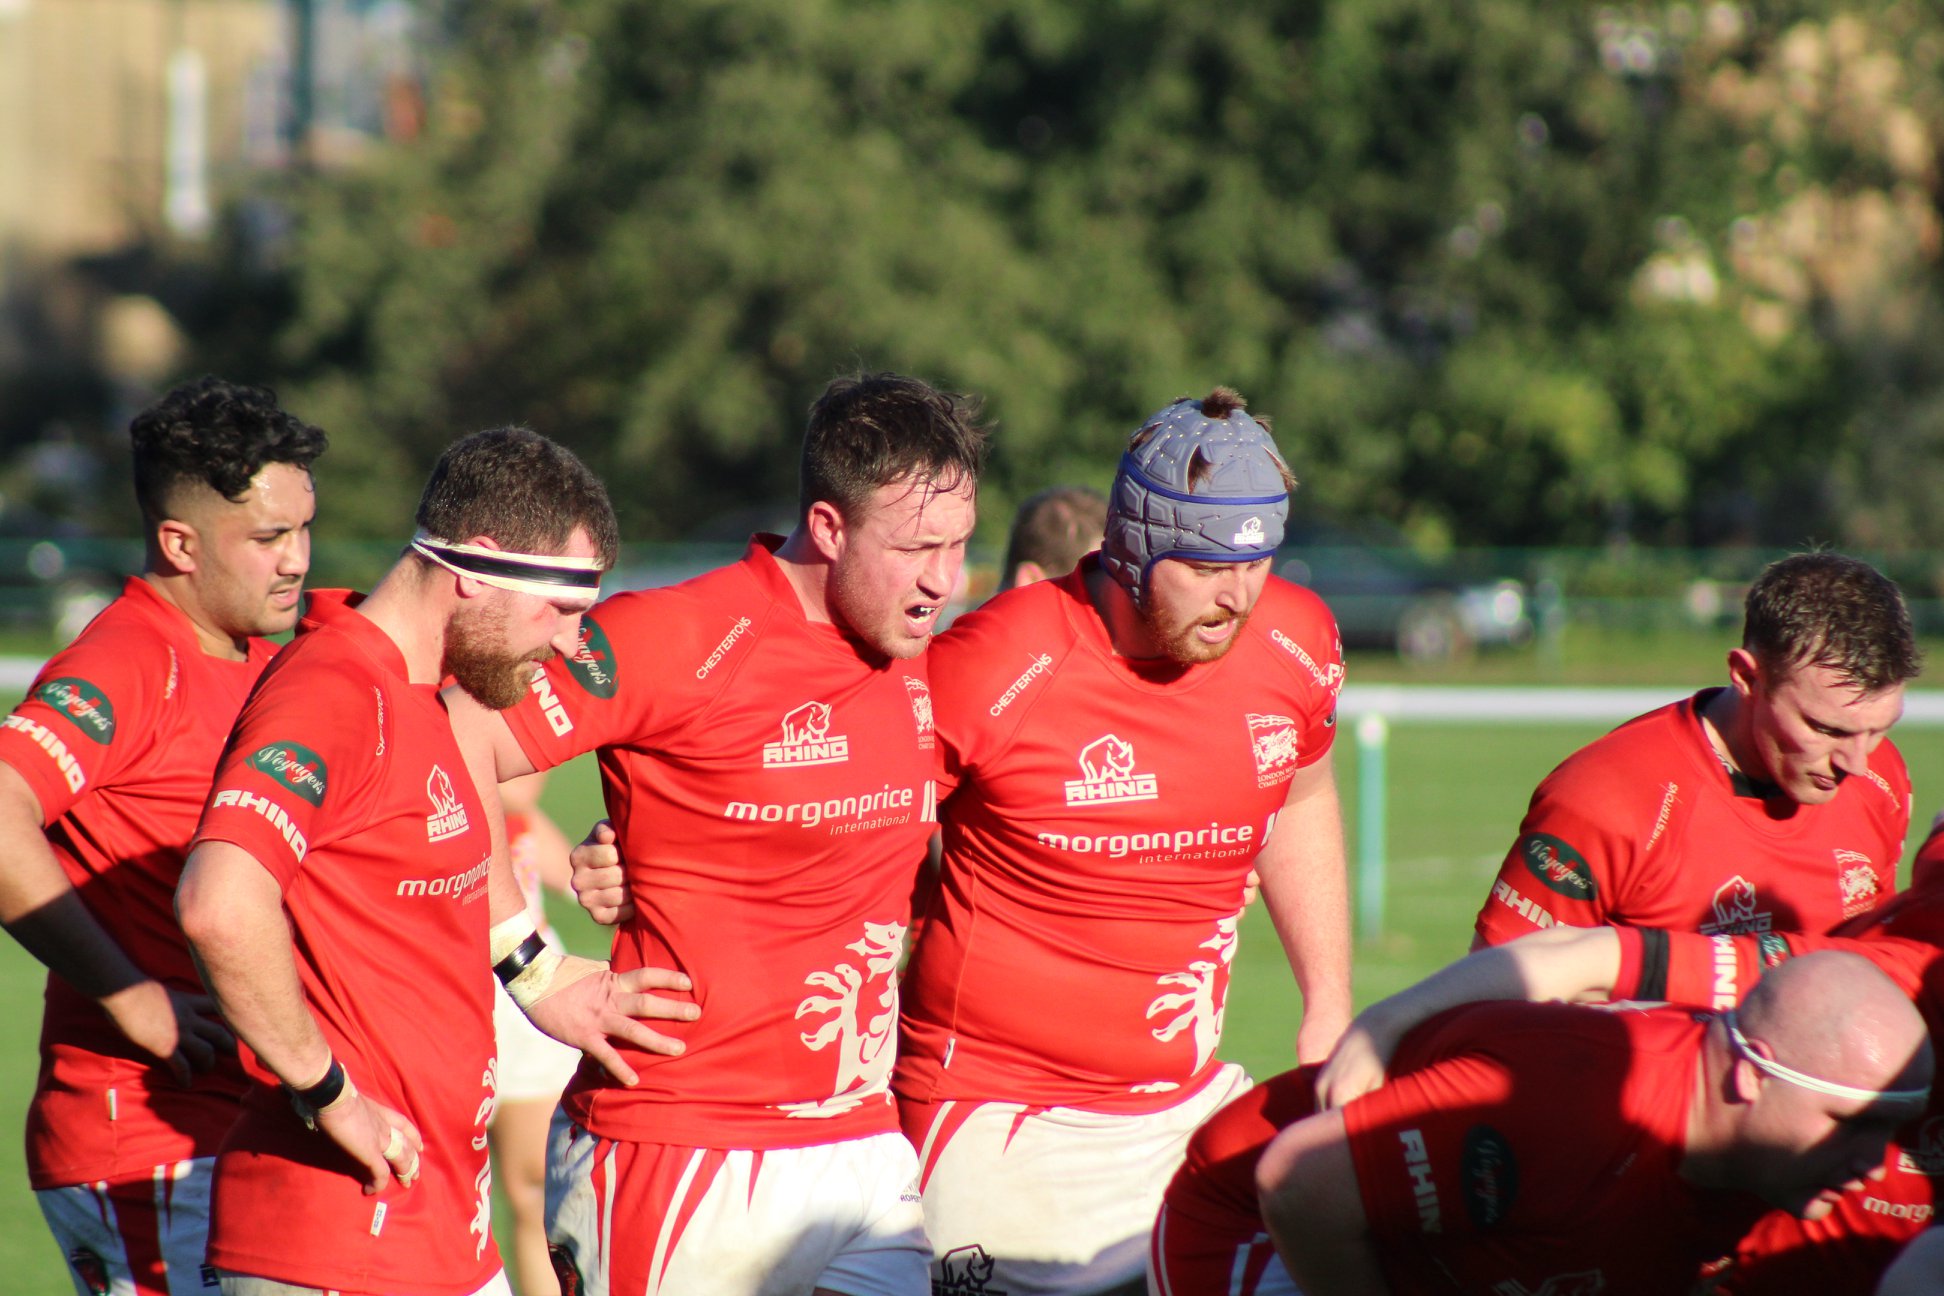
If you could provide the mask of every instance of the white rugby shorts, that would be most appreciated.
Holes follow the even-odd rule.
[[[582,1296],[801,1296],[819,1288],[854,1296],[930,1296],[926,1246],[916,1185],[916,1158],[909,1143],[896,1132],[807,1147],[761,1151],[709,1149],[612,1141],[596,1137],[557,1113],[549,1135],[546,1227],[557,1271],[576,1275]]]
[[[905,1128],[919,1148],[925,1229],[932,1242],[935,1289],[950,1292],[988,1290],[1014,1296],[1086,1296],[1139,1284],[1146,1269],[1149,1243],[1160,1201],[1196,1127],[1252,1084],[1242,1067],[1224,1063],[1208,1081],[1172,1107],[1128,1116],[1000,1102],[948,1102],[906,1109]]]

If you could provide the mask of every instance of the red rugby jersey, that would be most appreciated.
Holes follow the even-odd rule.
[[[1335,621],[1316,595],[1272,576],[1233,649],[1215,662],[1192,666],[1137,664],[1118,656],[1084,585],[1093,558],[1068,577],[1008,592],[958,621],[928,652],[943,761],[944,871],[907,979],[897,1091],[906,1100],[986,1099],[1128,1111],[1169,1105],[1208,1074],[1219,1042],[1244,877],[1272,826],[1296,770],[1328,756],[1343,673]]]
[[[1877,746],[1867,774],[1846,779],[1832,802],[1811,806],[1738,794],[1707,738],[1697,711],[1713,693],[1709,690],[1635,719],[1570,756],[1536,789],[1519,833],[1475,922],[1484,943],[1497,944],[1542,927],[1615,924],[1703,932],[1823,931],[1874,908],[1892,893],[1909,821],[1910,784],[1901,755],[1889,740]]]
[[[1763,1209],[1753,1196],[1695,1189],[1678,1176],[1703,1021],[1682,1010],[1611,1011],[1562,1004],[1478,1004],[1439,1016],[1408,1035],[1394,1062],[1397,1078],[1343,1110],[1365,1214],[1391,1290],[1398,1293],[1506,1293],[1687,1292]],[[1213,1116],[1195,1135],[1166,1196],[1166,1227],[1186,1249],[1241,1248],[1263,1232],[1254,1192],[1255,1165],[1277,1130],[1312,1112],[1313,1067],[1277,1075]],[[1204,1296],[1180,1286],[1176,1296]]]
[[[888,1084],[910,893],[935,820],[932,705],[922,660],[885,660],[861,648],[834,625],[810,622],[773,553],[776,537],[759,537],[740,562],[670,588],[624,593],[603,601],[584,621],[582,648],[573,660],[548,663],[531,697],[506,715],[525,751],[541,769],[597,749],[609,815],[615,826],[636,914],[613,938],[614,968],[669,967],[688,973],[703,1014],[693,1023],[657,1022],[655,1028],[686,1041],[687,1053],[670,1059],[616,1044],[642,1078],[633,1090],[613,1084],[597,1064],[584,1063],[565,1096],[566,1111],[592,1133],[615,1139],[745,1149],[819,1144],[897,1129]]]
[[[132,578],[115,601],[41,670],[27,696],[0,725],[0,758],[22,775],[40,801],[52,850],[88,910],[137,966],[174,989],[201,993],[202,985],[174,916],[174,891],[229,728],[277,646],[252,639],[245,662],[205,654],[192,623],[142,579]],[[52,974],[47,980],[39,1078],[28,1115],[26,1152],[32,1187],[42,1189],[149,1174],[156,1165],[213,1154],[236,1115],[247,1079],[230,1058],[183,1090],[165,1068],[132,1045],[92,1001]]]
[[[490,847],[484,813],[435,685],[409,683],[405,662],[390,637],[334,593],[313,593],[304,632],[280,654],[238,719],[196,840],[230,842],[252,853],[282,884],[304,996],[333,1051],[359,1089],[414,1120],[425,1140],[422,1177],[408,1190],[393,1183],[375,1198],[362,1194],[362,1170],[328,1138],[303,1126],[279,1086],[255,1084],[217,1162],[209,1259],[221,1267],[303,1285],[410,1296],[458,1296],[476,1291],[501,1267],[490,1234],[490,1178],[486,1131],[496,1094],[487,886]]]
[[[1881,1178],[1841,1197],[1833,1211],[1820,1221],[1803,1221],[1779,1210],[1764,1217],[1741,1244],[1734,1271],[1723,1279],[1721,1291],[1739,1296],[1791,1296],[1798,1292],[1868,1295],[1900,1248],[1935,1221],[1944,1166],[1944,1088],[1936,1087],[1924,1116],[1900,1129],[1887,1151]],[[1681,1002],[1732,1002],[1754,984],[1763,969],[1788,957],[1817,949],[1845,949],[1868,957],[1912,996],[1934,1040],[1944,1039],[1944,890],[1938,874],[1918,869],[1916,887],[1842,931],[1856,934],[1702,938],[1687,933],[1670,936],[1664,983],[1647,986]],[[1944,839],[1934,837],[1920,853],[1920,860],[1944,859]],[[1635,994],[1642,988],[1630,977],[1616,991]]]

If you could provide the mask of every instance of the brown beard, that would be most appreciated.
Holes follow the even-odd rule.
[[[510,656],[503,647],[506,616],[482,611],[476,616],[456,615],[448,625],[442,662],[442,673],[450,678],[465,692],[490,710],[503,711],[516,705],[529,693],[536,659],[524,656]]]
[[[1187,666],[1217,661],[1233,647],[1250,617],[1247,611],[1232,616],[1233,630],[1225,642],[1211,648],[1194,638],[1194,631],[1204,622],[1197,620],[1175,628],[1161,624],[1151,603],[1144,600],[1138,606],[1139,615],[1151,639],[1161,648],[1163,655],[1176,664]]]

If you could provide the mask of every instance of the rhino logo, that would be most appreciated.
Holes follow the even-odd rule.
[[[427,778],[426,791],[433,808],[426,821],[429,842],[438,842],[465,832],[469,825],[465,807],[450,776],[438,765],[434,764]]]
[[[1158,782],[1155,775],[1135,772],[1136,756],[1131,744],[1113,734],[1107,734],[1083,747],[1077,757],[1083,778],[1066,782],[1066,802],[1069,806],[1102,801],[1158,799]]]
[[[1260,516],[1251,516],[1242,522],[1231,543],[1236,547],[1259,548],[1265,546],[1266,540],[1264,526]]]
[[[1099,739],[1082,750],[1078,759],[1086,780],[1091,783],[1099,783],[1111,779],[1125,779],[1132,776],[1134,768],[1134,752],[1132,746],[1111,733]]]
[[[1758,895],[1755,886],[1738,873],[1717,889],[1711,902],[1716,921],[1701,926],[1700,931],[1706,934],[1726,933],[1732,934],[1765,931],[1771,928],[1771,914],[1757,911]]]
[[[825,702],[809,701],[784,714],[781,721],[782,740],[764,744],[763,763],[766,768],[821,765],[848,761],[848,737],[831,734],[832,706]]]
[[[940,1259],[932,1287],[934,1296],[1007,1296],[1005,1290],[990,1286],[995,1265],[994,1258],[978,1244],[971,1244],[950,1250]]]

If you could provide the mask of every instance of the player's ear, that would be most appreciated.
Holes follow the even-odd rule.
[[[181,573],[191,573],[198,569],[201,545],[199,534],[193,524],[170,517],[158,523],[156,527],[157,545],[163,560],[168,566]]]
[[[1023,561],[1015,567],[1008,588],[1016,588],[1036,583],[1048,578],[1046,572],[1040,564],[1030,561]]]
[[[848,525],[841,509],[834,502],[821,500],[812,503],[804,519],[804,528],[817,553],[827,561],[834,562],[841,556],[848,538]]]
[[[1764,683],[1764,668],[1760,659],[1752,651],[1737,646],[1728,652],[1727,661],[1730,684],[1743,699],[1750,698]]]

